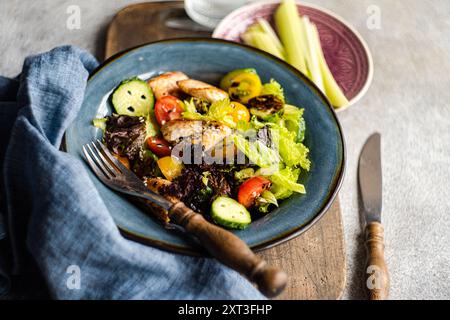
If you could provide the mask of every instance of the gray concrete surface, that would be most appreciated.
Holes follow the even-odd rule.
[[[346,178],[340,195],[342,204],[348,258],[347,277],[347,287],[344,298],[361,298],[363,285],[361,277],[364,255],[360,233],[356,172],[358,155],[365,140],[375,130],[382,134],[384,182],[384,203],[383,218],[386,228],[387,258],[391,274],[391,299],[450,299],[450,81],[450,2],[443,0],[422,1],[418,0],[403,1],[381,0],[309,0],[314,3],[327,7],[351,22],[366,40],[373,54],[375,68],[374,81],[367,95],[356,105],[339,115],[344,129],[348,147],[348,166]],[[61,44],[74,44],[85,48],[101,59],[103,52],[105,28],[116,11],[128,4],[141,1],[111,0],[92,1],[84,0],[0,0],[0,47],[2,51],[0,62],[0,75],[13,76],[20,72],[23,59],[28,55],[48,50]],[[66,29],[67,7],[73,4],[81,7],[81,30],[70,30]],[[381,30],[369,30],[366,23],[368,18],[367,9],[371,4],[379,7],[381,14]]]

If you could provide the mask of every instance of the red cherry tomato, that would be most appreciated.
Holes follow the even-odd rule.
[[[255,203],[255,199],[261,195],[261,193],[269,188],[271,184],[270,180],[259,176],[255,176],[247,180],[239,187],[238,194],[238,202],[245,206],[247,208],[251,207]]]
[[[161,158],[162,157],[166,157],[171,155],[171,147],[169,143],[165,140],[161,138],[155,137],[149,137],[146,142],[149,149],[157,156]]]
[[[181,118],[184,111],[183,105],[182,101],[177,98],[173,96],[165,96],[159,99],[158,99],[155,105],[155,116],[158,123],[162,125],[169,121]]]

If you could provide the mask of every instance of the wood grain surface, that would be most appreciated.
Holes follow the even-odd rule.
[[[169,38],[194,37],[208,37],[212,34],[209,32],[200,32],[178,29],[174,29],[167,26],[166,23],[169,19],[186,18],[183,7],[183,1],[171,1],[169,2],[161,2],[145,3],[133,5],[127,7],[118,12],[107,30],[105,53],[106,58],[116,53],[141,44]]]
[[[282,295],[277,299],[340,299],[346,283],[346,267],[344,238],[340,205],[338,197],[329,210],[319,222],[299,237],[278,246],[259,253],[269,264],[280,267],[289,275],[288,285]],[[121,51],[145,43],[170,38],[211,36],[206,32],[199,32],[169,28],[166,24],[167,19],[178,18],[185,18],[182,1],[175,2],[157,2],[132,5],[121,10],[114,18],[109,26],[107,33],[105,51],[105,59]]]
[[[299,237],[273,248],[264,251],[260,253],[265,259],[269,263],[274,266],[278,266],[288,274],[288,283],[284,293],[277,298],[284,299],[313,300],[317,299],[326,300],[340,299],[346,284],[346,265],[343,228],[339,201],[338,197],[331,207],[321,220]]]

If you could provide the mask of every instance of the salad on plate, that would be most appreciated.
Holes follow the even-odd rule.
[[[309,149],[303,144],[306,127],[302,109],[287,102],[282,87],[274,78],[264,84],[254,68],[232,70],[221,79],[219,87],[194,79],[180,71],[167,72],[147,80],[136,77],[122,81],[112,93],[109,99],[114,109],[111,115],[93,120],[93,125],[103,130],[103,142],[114,155],[143,181],[149,189],[174,201],[182,201],[193,210],[203,214],[206,218],[223,227],[233,229],[244,229],[254,220],[268,213],[279,205],[280,201],[289,198],[295,193],[306,194],[306,189],[299,179],[301,171],[310,171]],[[160,209],[160,219],[167,221],[167,213]]]

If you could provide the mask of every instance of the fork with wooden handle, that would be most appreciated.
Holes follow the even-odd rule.
[[[83,152],[87,162],[99,179],[107,186],[117,191],[146,199],[168,211],[171,223],[181,226],[186,233],[197,238],[210,255],[229,267],[239,272],[256,284],[261,293],[268,297],[275,297],[284,290],[287,282],[287,276],[285,272],[275,267],[270,266],[263,260],[254,254],[244,241],[232,233],[205,220],[202,215],[197,213],[190,209],[182,202],[173,203],[162,196],[149,190],[137,176],[118,161],[101,142],[97,140],[83,146]]]

